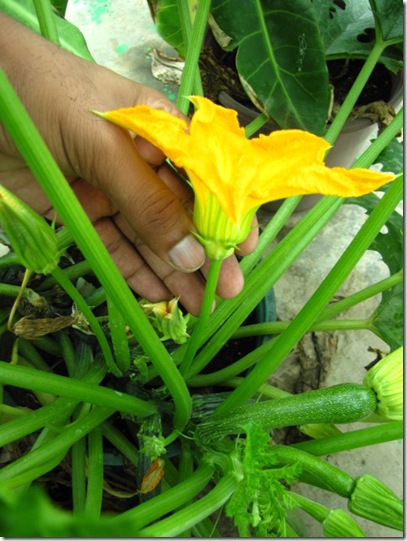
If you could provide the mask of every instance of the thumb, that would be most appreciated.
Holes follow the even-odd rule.
[[[191,219],[179,198],[175,194],[159,177],[136,148],[130,136],[126,131],[99,118],[94,117],[95,128],[94,133],[98,133],[99,147],[92,146],[98,157],[87,156],[87,162],[92,164],[91,174],[93,183],[100,188],[124,217],[134,232],[134,238],[129,240],[135,243],[142,241],[161,259],[177,269],[189,272],[197,270],[204,263],[205,255],[204,248],[191,233],[193,226]]]

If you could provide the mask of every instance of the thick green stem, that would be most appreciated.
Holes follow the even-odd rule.
[[[316,320],[315,324],[325,320],[330,319],[358,304],[366,300],[395,286],[403,281],[403,272],[401,269],[400,271],[372,285],[349,296],[325,308],[321,314],[321,316]]]
[[[393,212],[400,200],[402,192],[402,178],[398,177],[390,186],[386,193],[331,271],[291,324],[279,337],[272,348],[265,357],[247,376],[245,380],[225,401],[216,413],[224,412],[244,404],[268,378],[272,372],[276,369],[321,313],[370,245]]]
[[[233,473],[222,478],[210,492],[196,501],[170,516],[152,525],[145,528],[140,531],[140,537],[174,537],[180,534],[187,529],[192,527],[221,507],[230,497],[236,489],[238,482],[237,476]]]
[[[210,480],[213,474],[214,468],[206,464],[201,463],[195,471],[189,478],[155,497],[151,500],[145,502],[127,511],[112,519],[112,520],[119,528],[130,521],[135,529],[142,528],[177,508],[189,502],[200,493]]]
[[[50,0],[34,0],[34,4],[41,32],[43,36],[57,45],[61,45],[60,44],[59,36],[55,20],[55,16],[53,12],[53,8]]]
[[[403,438],[403,421],[394,421],[353,431],[315,440],[311,440],[295,444],[292,447],[303,450],[314,455],[320,456],[367,446],[375,445],[384,442],[398,440]]]
[[[0,448],[42,428],[47,425],[51,425],[61,417],[61,415],[66,413],[69,415],[77,405],[77,401],[72,398],[60,397],[52,403],[44,406],[34,411],[26,413],[1,425],[0,426]]]
[[[185,50],[189,49],[193,35],[192,29],[193,30],[191,9],[188,0],[176,0],[183,39],[185,46]],[[190,75],[184,76],[189,80],[185,85],[185,91],[187,91],[191,80],[194,80],[190,90],[187,95],[193,94],[202,96],[204,92],[203,91],[201,78],[199,68],[198,70],[196,65],[191,68],[185,65],[184,70],[191,69],[192,73]]]
[[[194,376],[188,380],[188,384],[192,387],[200,387],[219,384],[243,372],[261,360],[266,352],[272,347],[272,341],[268,341],[246,355],[244,357],[222,369],[212,373],[205,374],[201,374]]]
[[[131,361],[125,321],[122,316],[121,312],[117,308],[115,304],[111,301],[110,297],[107,297],[107,301],[109,322],[109,328],[118,370],[124,375],[129,370]]]
[[[392,121],[384,130],[355,162],[352,167],[367,168],[371,166],[379,155],[398,134],[403,127],[403,108],[401,108]]]
[[[286,464],[293,464],[297,463],[301,465],[302,470],[310,474],[323,484],[325,488],[342,496],[348,498],[352,494],[355,484],[354,479],[348,474],[339,468],[328,462],[299,449],[291,447],[279,445],[274,445],[267,448],[268,453],[277,463]]]
[[[73,509],[74,513],[83,513],[85,508],[86,496],[86,438],[82,438],[72,446],[71,453],[72,481],[72,493]]]
[[[62,433],[56,436],[46,444],[30,452],[6,466],[0,472],[0,481],[11,479],[25,473],[34,468],[45,465],[46,471],[52,469],[52,461],[56,457],[64,456],[71,446],[100,424],[114,413],[114,410],[105,407],[95,408],[91,413],[90,413],[64,429]]]
[[[137,449],[122,433],[111,424],[109,422],[105,422],[102,426],[102,430],[103,436],[119,450],[121,454],[129,460],[134,466],[138,466],[139,460],[139,453]]]
[[[182,76],[181,83],[178,94],[177,106],[184,114],[188,113],[190,103],[188,99],[194,87],[196,80],[196,75],[198,71],[198,63],[201,49],[206,28],[210,5],[210,0],[200,0],[197,4],[197,9],[195,14],[195,18],[186,55],[185,64]]]
[[[100,425],[92,430],[88,435],[88,480],[85,507],[85,511],[91,516],[99,517],[101,511],[103,492],[104,471],[103,462],[103,454],[102,433]]]
[[[358,98],[363,90],[384,49],[383,42],[376,42],[357,77],[352,86],[328,130],[324,138],[330,143],[333,144],[339,135],[352,110],[355,105]]]
[[[117,392],[112,389],[91,384],[87,382],[74,379],[21,366],[16,366],[0,361],[0,382],[6,384],[33,390],[53,393],[75,399],[80,401],[85,400],[91,403],[111,408],[115,411],[119,411],[142,417],[153,414],[156,410],[156,404],[144,401],[124,393]]]
[[[254,336],[258,336],[278,334],[286,330],[291,323],[291,321],[279,321],[277,322],[269,322],[243,326],[238,329],[232,336],[232,339],[236,339]],[[362,320],[332,320],[316,323],[309,328],[309,332],[329,332],[336,331],[359,330],[366,330],[370,329],[370,319],[364,319]]]

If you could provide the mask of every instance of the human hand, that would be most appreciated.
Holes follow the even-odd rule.
[[[100,66],[85,61],[57,47],[0,12],[0,56],[2,66],[75,193],[130,287],[137,293],[154,303],[178,295],[184,307],[193,314],[198,314],[204,292],[204,279],[209,269],[202,246],[191,233],[193,229],[192,219],[193,192],[167,167],[163,153],[147,142],[91,114],[90,110],[103,111],[144,104],[182,116],[173,103],[156,90],[136,83]],[[0,181],[38,212],[51,219],[55,214],[46,196],[21,157],[7,133],[0,124]],[[223,262],[217,293],[222,297],[232,297],[239,293],[244,282],[235,255]],[[241,255],[250,252],[257,242],[256,229],[240,247]]]

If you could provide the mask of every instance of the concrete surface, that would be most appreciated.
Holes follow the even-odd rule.
[[[105,0],[70,0],[66,17],[81,29],[97,62],[129,78],[154,87],[162,91],[171,99],[176,99],[177,84],[159,81],[151,75],[151,50],[156,47],[171,55],[172,50],[157,36],[148,9],[147,0]],[[350,205],[343,206],[311,246],[301,255],[275,287],[278,318],[283,321],[293,318],[320,283],[354,235],[365,218],[363,209]],[[375,354],[368,351],[369,346],[388,352],[387,345],[368,331],[333,333],[327,357],[328,363],[323,384],[327,385],[347,381],[362,382],[366,365],[375,358]],[[401,497],[403,492],[403,447],[401,442],[393,442],[330,456],[326,459],[338,465],[351,474],[356,475],[366,472],[376,476],[387,484]],[[387,269],[376,252],[368,252],[337,294],[348,295],[387,276]],[[298,485],[297,490],[329,506],[343,506],[343,501],[327,492]],[[358,519],[368,537],[402,537],[401,533]],[[274,379],[284,385],[298,373],[297,358],[294,354],[276,375]],[[353,309],[345,316],[349,318],[362,318],[370,315],[380,299],[374,298]],[[322,532],[306,519],[304,534],[308,537],[318,537]],[[287,233],[302,216],[297,214],[290,219],[280,237]],[[267,220],[267,212],[260,214],[260,220]]]

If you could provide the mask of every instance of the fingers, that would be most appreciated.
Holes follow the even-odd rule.
[[[178,271],[158,258],[146,245],[135,239],[131,243],[126,237],[126,233],[131,235],[131,229],[122,216],[118,214],[112,219],[102,218],[95,223],[96,229],[129,286],[137,293],[152,302],[159,302],[163,300],[168,300],[173,297],[180,297],[180,301],[187,311],[198,316],[204,293],[204,282],[199,273],[186,273]]]
[[[92,120],[96,123],[99,136],[95,147],[87,149],[86,164],[86,172],[92,179],[93,183],[101,189],[121,212],[137,236],[162,260],[180,270],[191,272],[199,268],[203,263],[205,256],[203,248],[191,233],[193,226],[191,218],[180,201],[139,154],[127,132],[96,117]],[[94,137],[95,126],[93,126],[92,137]]]

